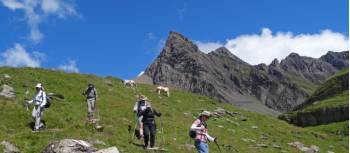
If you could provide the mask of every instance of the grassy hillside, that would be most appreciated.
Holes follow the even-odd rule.
[[[306,104],[306,105],[314,103],[317,101],[321,101],[329,98],[336,97],[339,95],[343,95],[344,93],[348,93],[349,81],[349,69],[347,68],[338,72],[326,80],[326,82],[321,85],[321,86],[317,88],[307,101]]]
[[[294,124],[302,126],[311,126],[333,122],[348,120],[349,93],[348,84],[349,86],[349,69],[347,68],[340,71],[334,75],[329,78],[326,82],[319,86],[305,103],[301,105],[294,111],[283,114],[278,117],[282,119]]]
[[[2,83],[6,82],[16,90],[18,96],[14,101],[1,99],[0,104],[0,141],[7,140],[17,145],[21,151],[26,153],[39,152],[52,141],[67,138],[82,139],[91,142],[98,140],[103,141],[106,145],[94,145],[101,149],[111,146],[117,146],[121,152],[132,153],[144,152],[142,148],[129,142],[130,136],[127,129],[129,125],[134,126],[135,117],[132,111],[135,100],[134,90],[124,87],[119,80],[111,77],[102,78],[92,75],[68,74],[63,72],[28,68],[0,68]],[[171,152],[192,153],[195,149],[188,148],[186,144],[193,144],[188,135],[188,128],[202,108],[210,111],[220,108],[239,113],[241,115],[227,116],[216,118],[212,118],[208,123],[211,135],[217,136],[220,143],[227,147],[222,148],[223,152],[234,152],[228,146],[233,146],[241,152],[279,152],[283,151],[292,152],[299,152],[295,148],[288,146],[289,142],[299,141],[308,146],[313,144],[319,146],[322,152],[329,150],[337,152],[348,152],[348,135],[338,135],[321,128],[302,128],[296,127],[272,117],[239,110],[228,104],[221,103],[202,96],[177,90],[171,90],[171,97],[158,96],[154,91],[155,86],[145,85],[139,85],[138,90],[152,101],[152,106],[164,114],[162,118],[164,133],[158,132],[158,145],[166,148]],[[32,133],[27,124],[31,121],[31,110],[26,111],[23,105],[25,95],[26,85],[30,87],[30,95],[34,94],[33,86],[38,82],[42,82],[47,92],[57,92],[65,95],[66,101],[54,101],[50,108],[44,112],[44,119],[47,124],[47,129],[38,133]],[[85,126],[86,112],[86,104],[81,93],[90,82],[95,84],[100,97],[98,104],[101,123],[105,128],[102,133],[95,132],[91,127]],[[211,152],[219,152],[214,144],[210,144]],[[3,79],[2,74],[8,74],[12,77],[9,81]],[[255,144],[267,144],[268,148],[258,148]],[[343,124],[343,130],[348,133],[348,124]],[[281,149],[272,147],[273,144],[281,146]],[[156,119],[160,130],[160,120]],[[165,143],[161,142],[164,136]],[[135,143],[141,144],[140,140]]]
[[[319,101],[314,102],[314,103],[303,108],[299,111],[312,111],[324,108],[338,107],[347,106],[349,103],[349,91],[347,90],[341,93],[330,97]]]

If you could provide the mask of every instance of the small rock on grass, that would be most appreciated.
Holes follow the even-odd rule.
[[[7,141],[1,141],[0,145],[3,145],[4,147],[4,148],[3,152],[6,153],[19,153],[20,152],[18,148],[13,144]]]
[[[257,147],[263,148],[267,148],[269,146],[266,144],[256,144]]]

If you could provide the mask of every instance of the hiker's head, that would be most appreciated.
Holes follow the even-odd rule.
[[[91,83],[89,83],[88,86],[88,88],[94,88],[94,85]]]
[[[37,91],[44,89],[43,88],[43,87],[41,83],[38,83],[35,87]]]
[[[208,111],[203,111],[199,116],[200,119],[204,121],[208,120],[210,117],[211,113]]]
[[[147,101],[148,100],[146,96],[142,95],[140,95],[139,98],[139,100],[142,100]]]

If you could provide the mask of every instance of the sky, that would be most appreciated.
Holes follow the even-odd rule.
[[[218,1],[206,0],[152,0],[142,1],[136,0],[120,1],[110,0],[96,1],[74,0],[0,0],[0,66],[25,67],[41,67],[51,69],[59,69],[69,72],[76,72],[101,76],[113,76],[124,79],[132,79],[145,69],[159,54],[171,30],[181,33],[198,45],[201,51],[207,53],[221,46],[227,47],[231,52],[250,64],[269,63],[275,58],[281,60],[293,51],[304,56],[319,57],[329,51],[339,51],[348,50],[349,20],[349,0],[283,0],[234,0],[222,0]]]

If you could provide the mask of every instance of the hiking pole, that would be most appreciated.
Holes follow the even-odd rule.
[[[135,132],[137,124],[137,122],[136,122],[134,127],[132,130],[131,125],[129,125],[130,129],[129,135],[130,134],[131,134],[129,138],[130,138],[130,139],[129,143],[133,142],[133,141],[135,137]]]
[[[222,153],[221,149],[216,140],[216,138],[214,141],[220,153]]]
[[[160,115],[160,123],[162,135],[163,145],[165,145],[164,132],[162,121],[162,117]]]
[[[134,128],[132,132],[130,143],[133,142],[136,135],[135,136],[135,131],[137,127],[138,122],[136,120]]]

